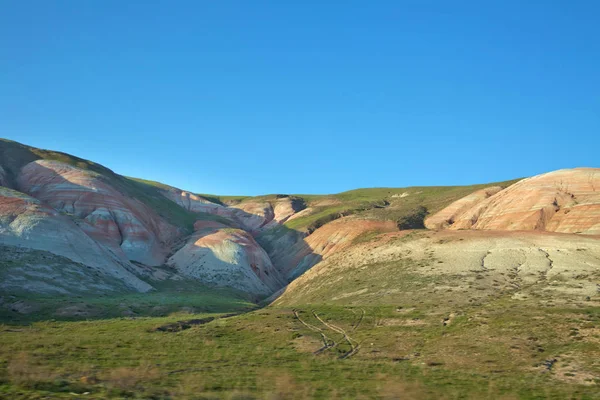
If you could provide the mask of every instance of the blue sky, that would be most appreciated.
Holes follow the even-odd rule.
[[[121,174],[157,180],[197,192],[227,194],[302,193],[330,193],[362,187],[465,184],[495,181],[577,166],[600,166],[600,2],[596,1],[211,1],[57,1],[0,0],[0,136],[28,144],[71,153],[103,164]]]

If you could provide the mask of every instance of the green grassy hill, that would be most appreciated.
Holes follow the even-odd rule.
[[[285,222],[285,227],[294,230],[306,232],[311,232],[327,223],[344,216],[357,215],[370,219],[397,221],[400,224],[413,216],[417,216],[416,220],[421,222],[426,215],[433,214],[455,201],[477,190],[490,186],[496,186],[507,187],[521,179],[485,184],[461,186],[419,187],[395,188],[376,188],[358,189],[331,195],[292,195],[303,200],[309,210],[300,216]],[[263,196],[257,198],[249,197],[240,201],[274,200],[276,196]],[[410,226],[407,228],[417,228],[423,226]]]

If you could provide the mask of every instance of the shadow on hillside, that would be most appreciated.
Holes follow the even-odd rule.
[[[28,294],[6,293],[0,294],[0,320],[7,322],[29,322],[45,320],[79,320],[121,317],[164,316],[174,312],[221,312],[225,313],[249,311],[255,308],[257,303],[270,295],[258,296],[238,293],[232,294],[225,289],[205,286],[198,280],[180,281],[168,280],[171,287],[167,290],[163,290],[164,283],[152,279],[141,271],[170,270],[164,267],[139,267],[126,260],[121,260],[124,268],[160,290],[144,294],[136,293],[112,295],[100,294],[80,294],[86,290],[77,290],[74,294],[45,297],[33,291]],[[271,288],[276,291],[321,260],[321,256],[314,253],[305,240],[306,234],[289,228],[283,224],[254,231],[253,236],[270,257],[273,265],[281,274],[280,287]],[[40,170],[36,176],[50,175],[52,184],[65,191],[58,197],[55,192],[40,199],[47,205],[70,217],[79,227],[88,223],[83,220],[103,204],[113,217],[120,207],[136,207],[129,194],[121,188],[113,186],[109,177],[99,176],[102,181],[125,196],[126,202],[120,205],[87,187],[69,181],[49,168],[39,166]],[[126,239],[127,233],[121,229],[110,235],[104,231],[101,223],[94,235],[89,235],[82,230],[82,234],[89,236],[113,254]],[[148,215],[137,215],[138,221],[148,231],[159,237],[159,228]],[[49,283],[73,293],[73,289],[61,284],[61,274],[43,278]],[[103,274],[87,268],[82,273],[92,273],[110,285],[114,277],[107,272]],[[239,220],[253,218],[254,214],[235,208]],[[87,204],[81,198],[87,195],[100,196]],[[22,191],[25,187],[14,178],[14,187]],[[138,210],[132,210],[132,215],[140,214]],[[168,200],[174,208],[180,206]],[[44,183],[36,182],[32,187]],[[262,269],[257,266],[255,273]],[[86,249],[77,249],[78,253]],[[66,192],[73,192],[72,197]],[[186,240],[180,236],[179,241]]]
[[[226,207],[231,213],[226,217],[220,212],[219,217],[226,218],[232,222],[231,226],[248,232],[262,249],[266,252],[274,268],[280,275],[276,278],[280,283],[271,289],[275,292],[285,286],[298,276],[321,260],[322,256],[315,253],[305,240],[307,233],[292,229],[283,224],[275,224],[268,218],[257,228],[253,229],[246,221],[257,221],[258,216],[236,207]],[[265,265],[257,265],[250,261],[253,270],[261,281],[271,281],[273,277],[264,275],[267,269]],[[305,208],[304,204],[294,203],[296,213]],[[253,297],[255,301],[259,302],[270,295]],[[202,234],[195,233],[190,235],[190,239],[202,237]],[[284,198],[280,194],[277,199]]]
[[[254,310],[259,307],[246,298],[245,294],[226,288],[211,288],[197,283],[195,292],[188,289],[183,291],[175,290],[164,290],[147,293],[126,293],[44,296],[37,294],[0,292],[0,324],[13,325],[26,325],[34,322],[49,321],[66,321],[99,320],[119,318],[135,319],[148,317],[163,318],[167,321],[184,320],[198,314],[239,314]]]

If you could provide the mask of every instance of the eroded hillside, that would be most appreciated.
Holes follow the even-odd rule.
[[[282,398],[398,398],[398,393],[421,398],[499,398],[516,393],[518,398],[595,398],[600,377],[598,324],[600,304],[600,169],[561,170],[526,179],[472,186],[361,189],[332,195],[270,195],[254,197],[201,195],[159,183],[121,176],[91,161],[0,140],[0,318],[6,323],[0,353],[0,393],[68,399],[80,392],[91,398],[127,397],[182,398],[237,396],[241,387],[258,399],[274,394]],[[96,361],[93,367],[81,366],[81,352]],[[124,356],[123,349],[135,349],[135,357]],[[12,326],[38,321],[26,329]]]
[[[82,266],[82,275],[94,277],[94,284],[81,283],[77,291],[97,291],[102,285],[113,290],[149,291],[165,282],[196,282],[201,285],[230,287],[248,294],[253,299],[285,293],[279,301],[290,302],[295,293],[318,290],[327,280],[313,281],[311,277],[323,275],[332,265],[341,265],[343,271],[358,262],[366,265],[396,262],[388,254],[407,252],[410,261],[440,275],[455,276],[457,269],[475,270],[482,251],[488,264],[498,255],[497,242],[508,243],[501,258],[520,272],[519,278],[545,269],[528,258],[527,254],[543,255],[557,252],[559,241],[551,241],[549,236],[497,236],[493,234],[431,233],[453,243],[453,256],[437,250],[435,242],[417,241],[405,245],[407,231],[425,232],[423,228],[460,230],[465,229],[551,231],[555,232],[597,234],[600,226],[600,174],[597,169],[562,170],[526,179],[491,184],[456,187],[422,187],[361,189],[333,195],[271,195],[255,197],[201,195],[155,182],[123,177],[98,164],[61,153],[37,149],[11,141],[0,141],[0,178],[3,187],[1,209],[1,243],[6,249],[2,257],[7,292],[19,286],[20,291],[36,293],[68,293],[74,289],[64,269],[49,267],[53,274],[34,273],[44,265],[44,259],[60,256]],[[588,251],[574,254],[567,269],[589,274],[583,265],[593,265],[594,245]],[[9,264],[10,253],[18,254],[20,249],[35,249],[40,263]],[[346,299],[353,291],[336,294],[338,289],[329,288],[327,293]],[[575,235],[561,239],[566,243],[587,240]],[[355,291],[379,296],[383,294],[362,287]],[[377,279],[392,274],[391,270],[372,275]],[[477,243],[479,254],[464,244]],[[498,285],[518,285],[518,281],[501,283],[494,277]],[[588,254],[592,258],[583,260],[576,257]],[[526,238],[543,244],[528,244]]]

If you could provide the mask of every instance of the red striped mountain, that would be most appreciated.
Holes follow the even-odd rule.
[[[524,179],[500,191],[496,188],[488,188],[468,196],[453,203],[443,210],[426,220],[426,226],[430,228],[505,230],[537,230],[567,233],[600,234],[600,168],[576,168],[560,170]]]

